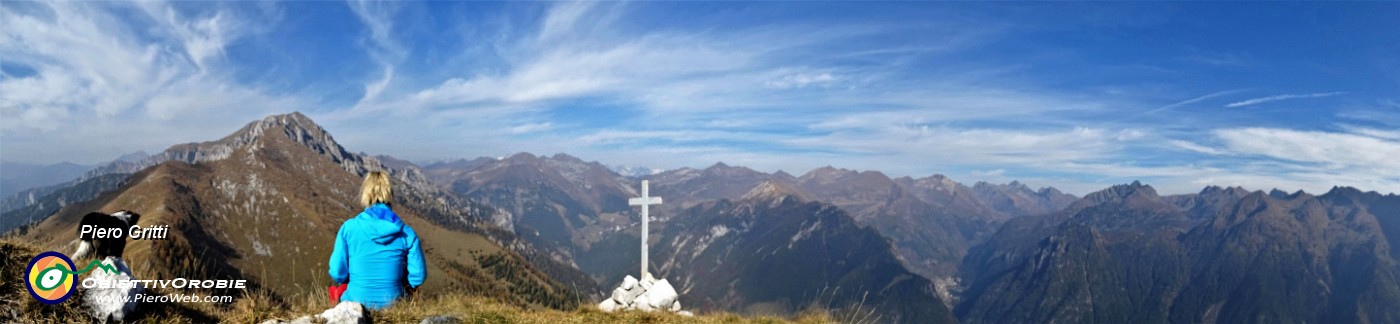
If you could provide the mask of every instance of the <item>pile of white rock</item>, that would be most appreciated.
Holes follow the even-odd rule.
[[[306,315],[290,321],[286,321],[277,319],[270,319],[259,324],[311,324],[318,323],[341,324],[352,324],[369,323],[369,318],[365,308],[359,302],[345,302],[341,302],[332,308],[328,309],[320,314],[312,315]]]
[[[598,308],[606,312],[611,312],[619,310],[639,310],[647,312],[656,311],[670,311],[685,316],[694,316],[691,312],[681,310],[678,294],[666,279],[657,280],[649,275],[644,275],[640,281],[629,275],[624,278],[621,285],[615,289],[610,297],[599,304]]]

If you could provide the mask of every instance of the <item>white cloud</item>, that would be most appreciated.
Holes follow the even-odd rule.
[[[922,125],[904,125],[894,124],[872,128],[835,131],[825,136],[795,138],[785,141],[791,145],[811,150],[834,150],[856,154],[866,154],[890,157],[899,157],[902,161],[917,165],[921,161],[943,161],[960,165],[1012,165],[1027,167],[1062,162],[1097,160],[1111,157],[1124,148],[1124,141],[1137,136],[1136,130],[1113,131],[1082,127],[1069,129],[1036,131],[983,128],[962,129]]]
[[[1380,101],[1380,104],[1391,108],[1400,108],[1400,101],[1398,101],[1394,99],[1386,99]]]
[[[1400,141],[1355,134],[1268,128],[1241,128],[1215,131],[1215,135],[1222,140],[1226,148],[1237,153],[1263,156],[1279,160],[1303,163],[1315,163],[1331,169],[1353,169],[1358,171],[1373,172],[1376,176],[1387,177],[1400,177],[1400,159],[1394,158],[1400,155]]]
[[[971,175],[980,179],[997,181],[1000,182],[1005,178],[1006,169],[995,169],[993,170],[977,171],[973,171],[969,173]]]
[[[1179,140],[1168,140],[1168,143],[1176,147],[1190,151],[1212,155],[1222,155],[1226,153],[1221,150],[1187,141]]]
[[[1319,98],[1343,95],[1347,92],[1328,92],[1326,93],[1292,94],[1287,94],[1271,96],[1267,97],[1255,98],[1237,102],[1229,103],[1223,107],[1231,108],[1248,106],[1284,100],[1312,98]]]
[[[509,131],[512,134],[524,134],[535,133],[548,130],[552,128],[552,123],[546,122],[541,123],[528,123],[515,126],[510,128]]]
[[[621,18],[626,8],[621,4],[604,3],[593,1],[575,1],[573,2],[562,2],[549,7],[539,27],[536,38],[537,42],[544,44],[564,40],[582,35],[597,35],[611,31],[612,24]]]
[[[202,17],[188,18],[181,16],[169,3],[158,1],[136,3],[147,15],[160,25],[156,28],[150,28],[153,32],[166,34],[165,36],[181,45],[188,59],[202,71],[209,67],[210,60],[223,58],[225,54],[224,49],[232,40],[242,37],[242,32],[254,30],[253,26],[244,26],[227,12],[217,11]]]
[[[753,54],[695,41],[683,36],[662,36],[658,35],[631,40],[605,47],[587,46],[574,47],[566,43],[526,56],[534,59],[520,62],[503,75],[480,75],[463,78],[452,78],[434,87],[416,92],[414,99],[426,106],[448,106],[500,102],[524,103],[607,94],[638,98],[647,98],[676,85],[680,81],[710,73],[733,73],[746,66]]]
[[[367,46],[371,57],[380,64],[383,71],[379,80],[367,82],[364,86],[364,93],[355,108],[359,108],[376,101],[389,85],[395,74],[395,67],[409,52],[393,35],[393,15],[398,11],[395,3],[387,1],[361,0],[346,1],[351,10],[369,31]]]
[[[1128,120],[1156,113],[1181,107],[1193,105],[1198,103],[1217,98],[1241,92],[1244,90],[1242,89],[1237,89],[1233,90],[1227,90],[1208,94],[1182,101],[1166,105],[1140,113],[1119,119],[1120,121],[1124,120]]]
[[[545,153],[564,152],[613,164],[703,167],[718,161],[772,171],[781,169],[799,173],[828,164],[910,175],[955,168],[1032,168],[1066,162],[1111,160],[1136,143],[1152,136],[1149,129],[1083,127],[1073,120],[1078,112],[1108,112],[1109,103],[1018,86],[1012,74],[997,71],[904,77],[898,65],[850,66],[823,63],[873,54],[883,60],[927,53],[923,50],[890,53],[861,48],[829,53],[832,58],[813,57],[810,50],[888,31],[866,26],[769,25],[747,30],[708,30],[688,33],[665,29],[632,30],[620,22],[624,4],[568,4],[551,6],[537,28],[517,27],[508,30],[535,30],[534,34],[516,35],[492,46],[506,60],[502,66],[459,74],[427,87],[398,89],[404,98],[385,97],[382,110],[404,115],[403,120],[453,120],[455,133],[410,141],[424,149],[397,145],[395,155],[432,151],[452,155],[408,158],[441,159],[467,154],[493,156],[525,151]],[[540,118],[555,109],[594,109],[583,107],[559,107],[584,98],[630,108],[626,126],[596,127],[586,121]],[[986,29],[938,29],[964,47],[980,44],[968,37],[992,37]],[[465,151],[426,150],[430,147],[462,147],[454,137],[481,138]],[[1037,129],[978,125],[990,121],[1012,124],[1036,123]],[[548,121],[549,132],[526,132]],[[531,136],[525,143],[499,133]],[[935,50],[941,53],[958,50],[944,45]],[[819,87],[822,91],[783,91]],[[379,146],[366,139],[356,145]],[[361,141],[350,134],[344,142]]]
[[[1353,129],[1348,132],[1329,132],[1257,127],[1219,129],[1210,133],[1220,144],[1217,148],[1180,140],[1168,140],[1171,144],[1180,148],[1205,154],[1231,156],[1229,160],[1200,160],[1204,165],[1115,168],[1094,167],[1080,170],[1085,172],[1105,175],[1130,174],[1159,177],[1170,192],[1188,192],[1206,185],[1241,186],[1254,190],[1266,190],[1277,188],[1287,191],[1303,190],[1317,194],[1324,193],[1333,186],[1350,186],[1384,192],[1400,192],[1400,162],[1392,158],[1400,155],[1400,140],[1385,137],[1395,135],[1368,129]]]
[[[830,73],[823,73],[817,74],[799,74],[789,75],[767,82],[766,85],[770,87],[782,89],[795,88],[804,88],[810,85],[818,85],[827,86],[837,79]]]
[[[1366,127],[1351,125],[1342,125],[1343,129],[1350,133],[1373,137],[1384,140],[1400,141],[1400,130],[1384,130]]]
[[[265,113],[296,109],[298,101],[230,81],[223,60],[225,46],[256,31],[238,14],[221,10],[179,11],[162,2],[124,3],[40,2],[0,6],[0,57],[8,63],[33,69],[33,75],[0,78],[0,115],[0,137],[5,141],[6,160],[53,162],[65,160],[87,163],[98,162],[138,150],[156,151],[178,142],[214,139]]]

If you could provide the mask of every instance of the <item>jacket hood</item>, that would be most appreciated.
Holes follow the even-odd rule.
[[[368,229],[373,241],[378,244],[386,244],[402,234],[405,225],[399,217],[386,204],[376,203],[367,208],[356,217],[360,218]]]

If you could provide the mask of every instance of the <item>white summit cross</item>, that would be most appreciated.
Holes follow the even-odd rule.
[[[662,204],[662,197],[649,197],[649,180],[643,180],[641,186],[641,197],[633,198],[629,199],[629,205],[641,205],[641,270],[640,275],[644,278],[650,278],[647,265],[648,253],[648,249],[647,245],[648,237],[649,209],[649,205],[658,204]]]

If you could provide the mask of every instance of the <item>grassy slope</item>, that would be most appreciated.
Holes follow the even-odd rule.
[[[835,318],[822,311],[809,311],[791,319],[771,317],[746,317],[725,313],[704,314],[694,317],[687,317],[666,313],[646,313],[638,312],[604,313],[590,305],[567,311],[520,307],[483,297],[468,296],[445,291],[433,294],[427,293],[404,300],[389,308],[371,314],[375,323],[393,323],[418,322],[429,317],[445,315],[457,318],[466,323],[787,323],[791,322],[806,323],[853,322]],[[309,294],[295,300],[280,301],[260,294],[243,295],[230,304],[186,303],[143,304],[136,314],[129,316],[127,320],[143,323],[198,323],[211,322],[256,323],[270,319],[290,320],[303,315],[318,313],[330,307],[323,292],[318,294]],[[32,257],[43,250],[34,245],[15,238],[0,238],[0,322],[80,322],[89,319],[77,300],[81,300],[83,292],[80,288],[70,300],[58,305],[44,305],[28,296],[22,279],[24,268]],[[154,290],[153,294],[165,294],[171,291]]]
[[[65,207],[54,216],[30,227],[24,237],[40,249],[72,252],[69,242],[76,238],[76,224],[87,211],[127,209],[142,211],[141,224],[170,224],[170,240],[132,240],[125,253],[135,273],[163,277],[189,277],[219,279],[248,279],[251,289],[233,294],[269,292],[274,300],[298,300],[330,284],[324,261],[339,225],[358,210],[339,202],[355,200],[346,188],[356,187],[356,177],[315,156],[284,157],[285,154],[310,155],[302,150],[266,150],[258,153],[268,167],[249,170],[247,159],[230,159],[195,165],[171,162],[146,169],[132,176],[128,184],[94,199]],[[574,309],[581,298],[574,291],[593,291],[593,287],[572,288],[551,280],[539,268],[512,254],[480,234],[445,228],[408,204],[398,208],[403,219],[415,229],[423,239],[430,275],[423,293],[466,291],[504,303]],[[301,161],[300,166],[280,165],[289,161]],[[303,174],[285,170],[313,169]],[[257,174],[257,182],[246,180]],[[308,177],[304,174],[318,174],[323,176]],[[494,261],[488,266],[482,260]]]

